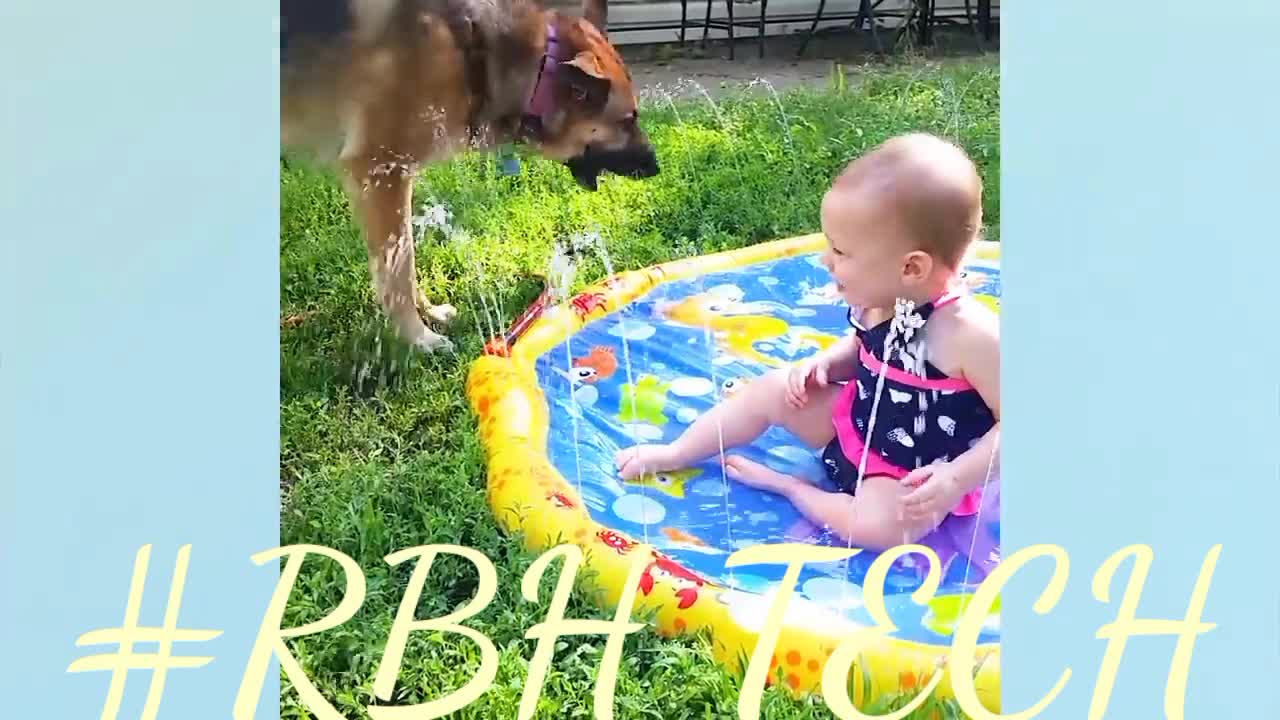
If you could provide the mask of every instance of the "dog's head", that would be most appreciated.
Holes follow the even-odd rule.
[[[629,71],[618,52],[605,36],[607,0],[584,0],[581,18],[551,12],[547,53],[526,117],[531,141],[544,156],[564,163],[582,187],[595,191],[599,175],[607,172],[634,178],[654,177],[659,171],[655,150],[640,125],[637,104]]]

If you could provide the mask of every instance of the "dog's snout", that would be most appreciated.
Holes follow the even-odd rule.
[[[606,172],[634,179],[651,178],[659,174],[660,170],[655,149],[650,145],[646,144],[639,146],[631,146],[618,150],[598,150],[590,146],[582,154],[569,159],[566,163],[581,186],[590,190],[595,190],[597,186],[597,176]]]
[[[619,174],[636,179],[652,178],[658,175],[660,170],[656,154],[651,150],[631,154],[625,161],[612,170]]]
[[[656,152],[652,145],[645,143],[638,145],[634,145],[618,154],[616,166],[613,171],[635,179],[651,178],[659,174],[660,170]]]
[[[651,147],[646,147],[640,155],[640,158],[635,171],[636,177],[649,178],[657,176],[660,172],[660,168],[655,150]]]

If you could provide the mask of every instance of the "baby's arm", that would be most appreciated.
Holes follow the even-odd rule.
[[[858,355],[859,341],[856,334],[851,333],[822,351],[822,355],[828,363],[827,377],[829,382],[846,382],[854,377]]]
[[[996,422],[983,438],[965,453],[951,461],[950,467],[963,491],[968,492],[981,487],[987,480],[989,475],[997,474],[999,466],[998,440],[1000,429],[1000,350],[998,326],[994,320],[989,322],[973,323],[957,335],[964,378],[972,385],[992,411]]]
[[[975,389],[992,411],[996,421],[991,429],[966,452],[948,462],[926,466],[910,472],[901,482],[911,488],[902,498],[904,516],[912,520],[939,516],[949,511],[967,494],[981,487],[999,471],[1000,399],[1000,354],[998,328],[993,320],[989,323],[967,322],[946,342],[948,355],[959,359],[960,373]]]

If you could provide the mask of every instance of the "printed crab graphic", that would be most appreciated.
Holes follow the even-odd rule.
[[[659,554],[643,573],[640,580],[640,588],[644,595],[650,595],[657,583],[661,582],[672,586],[675,597],[679,600],[678,609],[684,610],[694,605],[699,597],[699,589],[706,585],[706,581],[696,574],[674,561]]]
[[[597,538],[605,545],[617,551],[619,555],[624,555],[632,549],[636,544],[614,530],[604,529],[597,532]]]
[[[572,500],[563,493],[558,491],[548,492],[547,499],[560,508],[567,509],[572,509],[576,507]]]
[[[570,304],[579,318],[584,320],[597,310],[606,310],[607,306],[605,297],[602,293],[596,292],[583,292],[572,299]]]

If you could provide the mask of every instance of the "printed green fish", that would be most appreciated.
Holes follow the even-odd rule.
[[[653,375],[642,375],[634,386],[630,384],[623,385],[620,391],[620,404],[618,416],[622,422],[645,422],[655,426],[663,426],[668,422],[664,412],[667,402],[667,394],[671,384],[663,381]]]
[[[948,636],[953,633],[973,596],[969,594],[938,595],[929,602],[929,609],[921,622],[927,629],[940,635]],[[1000,609],[1000,597],[996,596],[988,615],[984,621],[984,627],[990,627],[997,623]]]

